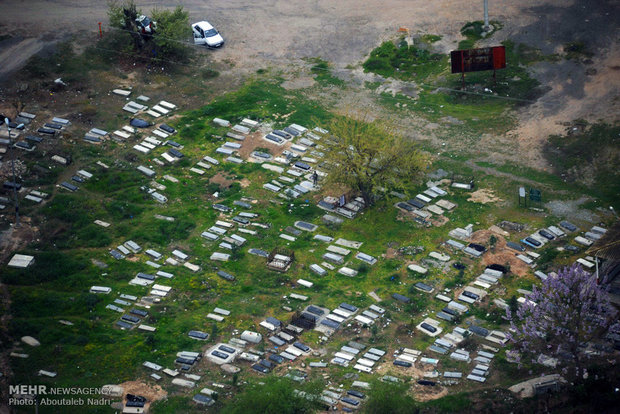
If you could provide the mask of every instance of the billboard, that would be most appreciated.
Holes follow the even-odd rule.
[[[506,67],[506,54],[504,46],[491,47],[474,49],[451,51],[451,73],[461,73],[491,70],[502,69]]]

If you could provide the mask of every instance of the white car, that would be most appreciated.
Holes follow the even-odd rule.
[[[218,32],[211,24],[206,21],[203,21],[192,24],[192,30],[195,44],[203,44],[210,48],[219,48],[224,44],[224,40]]]

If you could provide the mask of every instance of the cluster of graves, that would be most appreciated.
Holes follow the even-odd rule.
[[[475,280],[458,288],[441,290],[430,281],[413,283],[414,289],[432,296],[442,309],[425,315],[414,328],[434,340],[424,351],[404,347],[391,351],[352,340],[324,354],[300,339],[305,331],[316,330],[323,346],[328,344],[338,332],[352,328],[358,333],[380,323],[388,324],[385,308],[374,304],[363,309],[345,302],[331,309],[314,304],[305,305],[302,311],[293,313],[287,322],[268,315],[258,325],[256,331],[237,331],[219,343],[205,345],[210,336],[198,327],[182,334],[195,340],[199,351],[179,350],[167,367],[144,360],[145,371],[153,381],[171,380],[169,385],[192,391],[195,404],[213,406],[218,390],[227,386],[214,382],[203,388],[206,376],[197,374],[197,366],[210,363],[227,373],[236,373],[243,367],[259,376],[295,367],[288,375],[297,380],[304,380],[307,369],[321,369],[330,366],[351,367],[361,375],[375,373],[386,363],[400,375],[410,376],[415,365],[424,372],[419,385],[456,385],[464,378],[474,382],[486,382],[495,356],[507,342],[505,332],[485,327],[483,322],[468,317],[470,309],[498,290],[508,269],[498,263],[487,266]],[[168,116],[177,109],[176,105],[163,100],[149,108],[150,98],[143,95],[129,101],[132,91],[117,89],[113,93],[126,99],[121,109],[135,117],[129,123],[111,133],[94,127],[84,134],[84,141],[96,145],[110,139],[131,147],[143,159],[136,169],[152,181],[142,188],[156,203],[167,204],[166,181],[176,184],[180,180],[170,174],[169,167],[186,157],[193,158],[186,170],[198,178],[227,164],[257,163],[277,177],[260,184],[267,194],[282,200],[294,200],[320,189],[320,180],[327,175],[322,169],[322,140],[329,132],[320,128],[309,129],[297,124],[274,130],[246,117],[236,124],[216,117],[211,123],[227,130],[224,143],[207,154],[184,154],[184,145],[171,139],[178,132],[167,123],[144,121],[139,116],[147,115],[154,120]],[[155,332],[151,308],[174,294],[169,281],[175,277],[173,268],[183,267],[194,273],[202,272],[203,258],[177,248],[144,247],[134,240],[127,240],[107,250],[113,259],[138,261],[145,269],[129,277],[126,284],[143,288],[143,295],[131,295],[107,286],[90,286],[90,293],[109,296],[105,309],[115,315],[114,327],[124,331]],[[346,220],[354,220],[366,206],[362,197],[323,197],[316,205],[326,212],[316,222],[293,220],[277,235],[285,245],[309,233],[318,243],[321,259],[308,264],[309,271],[291,285],[295,290],[284,298],[310,303],[315,282],[325,277],[357,278],[360,263],[371,268],[381,259],[363,248],[365,240],[355,241],[318,233],[321,224],[333,228]],[[256,199],[245,197],[228,205],[215,202],[209,206],[219,213],[214,221],[205,224],[199,236],[211,249],[209,260],[217,277],[234,284],[238,276],[226,271],[226,262],[234,260],[233,252],[240,250],[264,259],[267,269],[286,273],[296,261],[295,251],[282,247],[267,251],[254,246],[271,226],[254,208]],[[591,245],[607,231],[596,225],[581,235],[578,227],[566,220],[538,230],[522,237],[523,229],[515,223],[503,222],[491,229],[506,239],[506,249],[543,279],[549,276],[535,268],[539,249],[550,244],[574,252]],[[412,197],[394,192],[390,194],[399,199],[394,206],[403,214],[423,226],[444,225],[459,205],[449,200],[451,192],[471,190],[473,184],[429,182],[426,189]],[[431,267],[443,269],[464,267],[461,261],[477,264],[487,252],[487,246],[473,241],[474,225],[447,230],[444,240],[420,262],[406,265],[411,274],[426,276]],[[351,411],[363,404],[368,383],[354,380],[351,389],[330,387],[317,396],[325,405]],[[37,130],[36,140],[29,134],[16,148],[34,152],[37,142],[56,136],[72,125],[67,119],[55,117]],[[282,149],[276,155],[255,149],[246,156],[240,155],[250,136],[257,137]],[[57,186],[70,192],[79,191],[79,185],[95,176],[85,167]],[[232,313],[226,309],[215,307],[204,318],[223,324]],[[35,257],[15,254],[8,266],[23,268],[32,265]],[[26,199],[39,204],[49,196],[44,192],[19,188]],[[395,292],[389,297],[375,298],[400,305],[412,302],[408,296]],[[460,363],[461,370],[439,370],[442,361],[447,358]],[[70,157],[52,153],[49,158],[64,167],[71,163]],[[590,270],[597,264],[594,257],[578,257],[577,262]],[[460,345],[469,337],[477,337],[475,352]],[[37,115],[22,112],[19,119],[29,126]],[[492,303],[501,308],[509,306],[503,298],[495,298]],[[518,302],[526,302],[527,291],[519,290]],[[398,382],[399,378],[387,374],[382,380]],[[94,221],[104,229],[112,225],[102,220]],[[39,375],[56,376],[55,372],[42,370]],[[111,168],[100,160],[96,165],[104,169]],[[157,215],[157,219],[173,221],[172,217]],[[134,398],[128,406],[142,403]],[[455,319],[464,322],[454,326]]]

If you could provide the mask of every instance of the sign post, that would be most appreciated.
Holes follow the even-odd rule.
[[[451,51],[451,73],[462,73],[461,78],[464,86],[465,72],[475,72],[479,71],[494,70],[493,75],[494,83],[496,80],[496,70],[506,68],[506,55],[505,46],[494,46],[485,48],[471,49]]]

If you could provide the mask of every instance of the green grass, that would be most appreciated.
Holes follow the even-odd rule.
[[[594,53],[589,50],[586,44],[582,41],[572,41],[564,44],[563,50],[567,59],[577,60],[588,59],[594,57]]]
[[[475,47],[475,43],[483,38],[484,22],[482,21],[473,21],[465,24],[461,29],[461,33],[466,39],[459,42],[458,50],[471,49]],[[485,37],[489,37],[497,31],[503,27],[502,23],[495,21],[489,21],[490,29]]]
[[[559,180],[568,182],[567,186],[572,186],[576,183],[587,188],[588,192],[618,208],[620,207],[620,174],[616,166],[620,161],[620,154],[618,150],[620,143],[620,126],[601,123],[591,125],[577,122],[574,130],[566,135],[555,135],[550,137],[544,148],[545,156],[553,166],[554,171]]]
[[[395,78],[403,80],[414,80],[420,82],[426,80],[429,76],[440,73],[447,68],[447,57],[441,54],[433,53],[424,47],[413,45],[408,45],[404,38],[398,42],[386,41],[377,48],[371,51],[369,58],[362,64],[366,72],[372,72],[387,77]]]
[[[537,50],[522,44],[515,45],[512,41],[502,42],[506,49],[507,67],[496,72],[495,79],[490,71],[467,73],[465,79],[465,88],[463,89],[460,76],[449,73],[449,65],[448,56],[432,53],[432,47],[425,43],[409,46],[403,39],[397,43],[387,41],[372,51],[364,66],[365,70],[387,77],[415,82],[420,89],[417,98],[412,99],[399,94],[395,96],[385,93],[381,94],[379,100],[393,111],[398,103],[400,112],[412,111],[435,123],[445,117],[455,118],[464,124],[457,128],[464,129],[467,136],[474,137],[482,132],[503,133],[513,128],[516,122],[509,110],[532,103],[545,92],[540,86],[539,82],[528,74],[528,65],[544,60],[552,60],[552,56],[544,56]],[[367,83],[366,87],[376,89],[380,84]],[[469,27],[465,32],[469,33],[478,26],[474,25]],[[496,23],[493,30],[499,30],[502,26]],[[472,39],[476,38],[473,34],[467,34]]]
[[[302,333],[300,340],[331,355],[350,340],[358,340],[384,349],[389,353],[402,346],[425,350],[433,341],[412,327],[444,306],[432,296],[412,289],[412,284],[422,280],[439,290],[471,282],[482,271],[482,264],[441,246],[449,229],[475,223],[475,229],[483,229],[503,219],[518,220],[534,226],[556,219],[517,209],[511,195],[520,177],[540,181],[553,195],[553,189],[565,190],[571,187],[553,175],[509,164],[477,163],[482,166],[517,175],[514,180],[479,173],[463,162],[472,157],[467,153],[449,152],[437,157],[433,169],[441,167],[467,177],[475,174],[478,187],[492,189],[507,200],[502,206],[468,203],[468,192],[451,189],[449,199],[459,206],[447,215],[450,221],[442,227],[423,228],[410,219],[403,219],[393,206],[397,200],[387,196],[355,218],[335,227],[323,224],[314,195],[287,202],[262,189],[262,184],[281,175],[252,164],[221,164],[199,177],[186,170],[207,154],[212,156],[228,129],[213,126],[212,119],[217,116],[235,123],[246,117],[281,127],[294,122],[310,128],[325,124],[333,116],[325,107],[279,85],[283,79],[259,78],[178,117],[171,123],[180,131],[174,138],[184,146],[185,159],[173,165],[157,166],[157,182],[166,186],[167,205],[156,204],[141,188],[152,181],[134,171],[137,164],[148,165],[166,149],[158,148],[147,156],[127,157],[127,151],[117,143],[98,148],[66,147],[74,156],[74,167],[91,166],[99,158],[114,168],[92,170],[95,176],[75,193],[57,193],[43,205],[24,207],[42,233],[39,241],[21,251],[36,256],[35,266],[27,271],[2,268],[1,277],[12,295],[10,333],[13,338],[34,334],[43,344],[28,351],[29,359],[12,359],[13,383],[30,383],[39,368],[60,372],[56,379],[37,378],[37,382],[58,386],[92,386],[134,380],[149,382],[149,372],[140,365],[147,360],[173,368],[176,351],[199,351],[216,340],[228,340],[235,330],[261,330],[257,324],[267,315],[289,321],[293,313],[311,303],[333,309],[344,301],[363,308],[375,303],[368,293],[377,292],[391,324],[357,330],[346,326],[324,344],[316,331]],[[153,272],[142,253],[129,260],[116,261],[107,252],[129,239],[168,255],[176,247],[191,255],[190,261],[203,269],[195,274],[181,266],[163,268],[175,277],[156,281],[174,288],[170,296],[150,307],[144,323],[158,327],[156,332],[121,331],[113,326],[120,314],[104,308],[122,293],[145,297],[149,289],[126,283],[139,272]],[[462,129],[500,128],[507,104],[483,97],[464,98],[457,94],[424,90],[416,103],[399,95],[390,102],[404,103],[434,120],[450,115],[466,121]],[[260,215],[254,221],[271,224],[270,228],[247,227],[257,231],[242,248],[232,252],[234,260],[224,263],[209,261],[210,254],[223,248],[200,237],[200,233],[222,218],[229,220],[234,215],[222,216],[212,208],[212,194],[217,191],[221,203],[233,208],[233,201],[245,198],[256,200],[251,211]],[[322,278],[308,271],[310,264],[321,263],[326,244],[305,233],[289,244],[278,235],[298,219],[319,225],[316,233],[364,242],[360,250],[379,259],[372,267],[348,255],[347,265],[361,272],[353,279],[331,272]],[[420,262],[433,250],[445,252],[468,267],[462,275],[452,268],[431,268],[426,276],[414,275],[405,267],[409,260]],[[155,413],[192,412],[201,410],[190,401],[196,390],[186,391],[172,387],[166,377],[161,385],[172,394],[152,407]],[[265,259],[246,252],[251,247],[268,250],[285,247],[295,251],[295,262],[286,274],[267,270]],[[464,384],[448,397],[419,406],[433,412],[463,411],[472,400],[471,395],[459,392],[481,389],[475,384]],[[413,78],[440,75],[431,69],[432,55],[420,46],[399,52]],[[324,384],[322,373],[329,373],[332,383],[351,385],[353,369],[331,366],[324,371],[312,370],[310,376]],[[230,384],[231,377],[203,362],[194,372],[202,375],[197,388],[216,382]],[[532,287],[534,276],[520,278],[508,276],[501,281],[509,296],[519,288]],[[466,316],[474,316],[495,327],[501,322],[494,307],[475,308]],[[241,362],[240,387],[229,391],[237,395],[262,378],[252,373],[247,365]],[[498,358],[497,369],[517,379],[530,375]],[[56,168],[31,180],[47,184],[50,193],[62,169]],[[194,328],[215,334],[209,343],[195,342],[185,334]],[[387,258],[388,249],[420,245],[422,252]],[[225,321],[215,322],[205,318],[217,306],[233,311]],[[414,179],[400,190],[411,197],[426,188]],[[111,286],[113,294],[100,296],[87,293],[91,285]],[[542,264],[569,259],[544,249]],[[443,357],[438,369],[466,369],[462,365]],[[395,291],[413,298],[407,307],[390,298]],[[317,79],[330,71],[326,62],[315,61]],[[218,173],[231,181],[226,187],[209,181]],[[215,275],[221,268],[237,278],[231,283]],[[213,411],[222,410],[232,397],[225,392]],[[127,120],[113,116],[107,121],[114,130]],[[600,135],[598,143],[613,147],[616,143],[611,137]],[[311,298],[304,303],[290,299],[291,291]],[[300,277],[316,283],[309,289],[295,284]],[[112,223],[106,230],[92,223],[96,218]],[[176,218],[172,223],[154,218],[156,213]],[[181,180],[176,184],[161,178],[166,173]],[[28,160],[30,168],[43,162],[43,157]],[[389,372],[410,381],[402,372],[391,368]],[[422,39],[427,45],[440,39],[431,36]],[[323,77],[321,86],[334,85],[331,79]],[[374,376],[361,373],[359,379],[367,382]],[[59,319],[73,321],[72,327],[59,324]],[[442,326],[447,332],[455,325],[442,321]],[[284,375],[286,368],[280,367],[272,376]],[[249,179],[249,186],[242,187],[240,179]],[[103,263],[105,268],[96,266],[92,260]],[[480,139],[472,135],[470,145]]]
[[[344,87],[346,83],[342,80],[332,75],[329,63],[319,58],[309,60],[315,64],[311,68],[311,72],[314,76],[316,81],[323,86],[335,86],[340,88]]]

